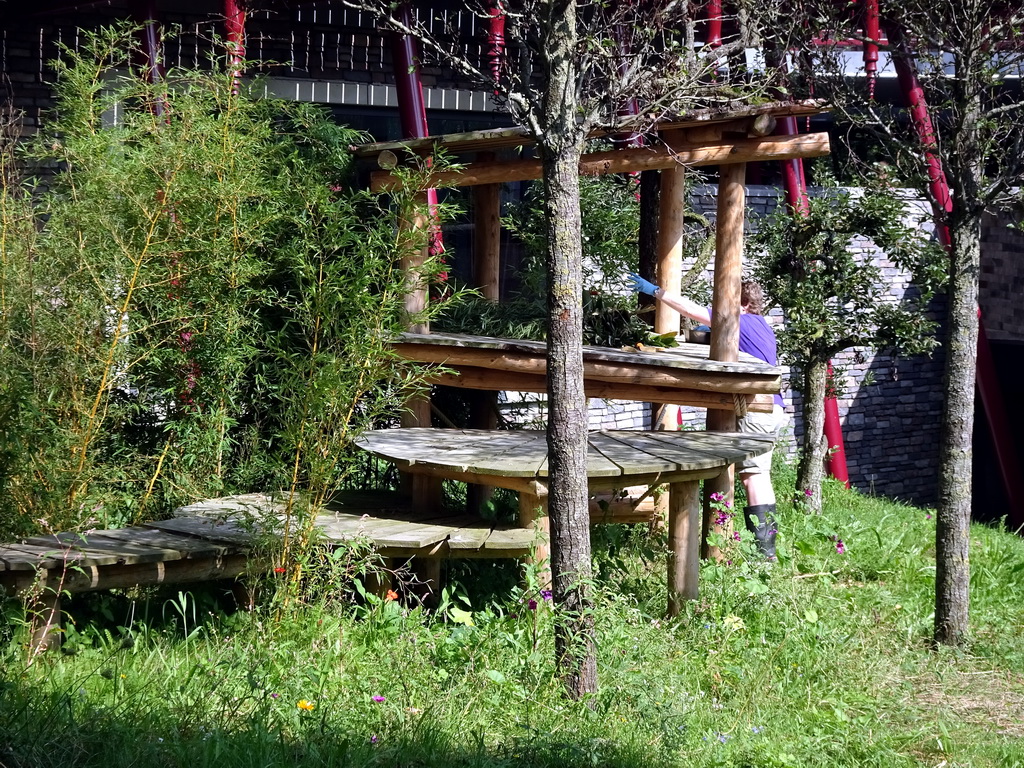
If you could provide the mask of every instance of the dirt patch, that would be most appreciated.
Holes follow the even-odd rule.
[[[953,713],[966,723],[989,729],[999,735],[1010,737],[1024,737],[1024,676],[998,670],[948,670],[941,673],[928,674],[914,681],[914,702],[922,708],[929,710],[944,710]]]

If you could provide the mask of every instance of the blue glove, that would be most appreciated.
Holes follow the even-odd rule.
[[[652,296],[654,296],[659,287],[657,286],[634,273],[629,273],[627,276],[632,285],[632,289],[638,292]]]

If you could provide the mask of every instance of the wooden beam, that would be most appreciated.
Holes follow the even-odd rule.
[[[739,396],[745,400],[747,409],[756,412],[771,412],[773,401],[772,394],[735,394],[723,392],[713,392],[675,387],[664,387],[603,381],[585,377],[584,386],[587,397],[621,400],[629,400],[692,406],[734,412],[736,405],[735,398]],[[544,375],[466,367],[460,369],[458,373],[439,374],[431,379],[431,383],[459,388],[488,391],[505,390],[542,393],[546,391],[546,379]]]
[[[500,185],[496,184],[478,185],[473,189],[474,229],[473,273],[475,285],[486,299],[497,302],[500,295],[500,236],[501,232],[500,217]]]
[[[773,394],[779,391],[779,376],[772,374],[718,374],[691,369],[620,365],[614,363],[597,361],[584,361],[584,379],[611,383],[677,389],[687,389],[734,394]],[[546,376],[547,365],[544,358],[505,353],[493,350],[447,347],[441,348],[399,343],[394,346],[402,356],[415,361],[441,364],[460,370],[467,368],[479,368]],[[499,386],[498,389],[515,389],[511,386]]]
[[[584,155],[579,168],[581,175],[598,175],[612,173],[631,173],[645,170],[670,168],[679,165],[694,167],[824,156],[830,152],[829,136],[825,132],[796,135],[760,137],[730,140],[709,144],[679,144],[673,147],[663,146],[612,150]],[[518,160],[483,163],[471,163],[461,171],[439,172],[431,175],[428,185],[434,187],[469,186],[531,180],[541,178],[542,168],[540,160]],[[377,171],[370,174],[371,191],[381,191],[395,188],[399,182],[391,172]]]

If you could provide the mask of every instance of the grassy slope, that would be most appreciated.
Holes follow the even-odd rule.
[[[151,609],[149,623],[134,622],[134,644],[80,618],[76,655],[53,654],[28,666],[17,635],[7,644],[0,702],[0,766],[212,765],[436,765],[937,766],[1024,766],[1024,539],[991,528],[975,527],[972,533],[972,644],[967,652],[930,651],[934,528],[927,511],[828,487],[824,514],[815,518],[782,508],[783,560],[773,568],[743,565],[704,566],[702,594],[679,621],[665,622],[662,542],[643,531],[609,526],[594,535],[599,573],[600,693],[586,706],[564,701],[553,675],[550,610],[544,600],[532,611],[529,591],[511,589],[511,564],[452,568],[474,610],[445,620],[387,603],[341,609],[311,608],[278,625],[259,614],[213,614],[199,596]]]

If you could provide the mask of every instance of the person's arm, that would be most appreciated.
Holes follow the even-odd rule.
[[[707,308],[685,297],[670,293],[637,275],[630,273],[629,277],[634,289],[638,292],[653,296],[656,300],[661,301],[684,316],[706,325],[710,325],[711,317]]]

